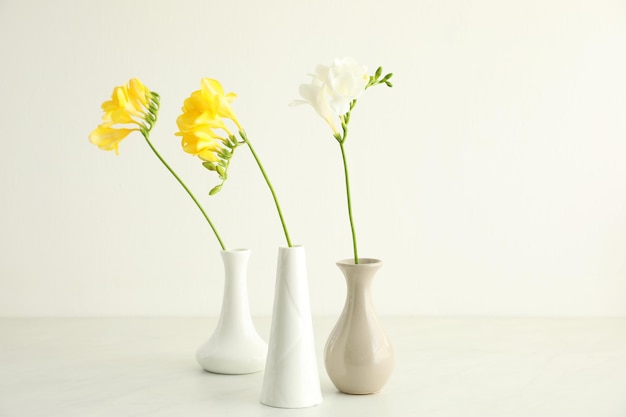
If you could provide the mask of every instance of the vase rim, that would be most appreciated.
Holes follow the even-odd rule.
[[[283,249],[287,250],[292,249],[304,248],[304,245],[298,244],[294,244],[291,246],[283,245],[279,245],[279,249]]]
[[[251,250],[247,248],[233,248],[231,249],[221,250],[222,253],[236,253],[247,252],[251,252]]]
[[[379,267],[382,265],[382,261],[378,259],[374,258],[359,258],[359,263],[355,265],[354,258],[350,258],[346,259],[340,260],[335,263],[339,266],[344,266],[361,268],[372,267]]]

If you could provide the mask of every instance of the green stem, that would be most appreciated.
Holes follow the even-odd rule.
[[[267,175],[261,162],[252,145],[248,139],[246,133],[240,130],[240,135],[245,143],[247,144],[271,192],[280,220],[285,236],[288,246],[292,247],[291,241],[289,235],[277,197],[273,187]]]
[[[148,133],[141,131],[147,143],[156,156],[174,177],[192,199],[207,221],[212,230],[216,237],[220,245],[222,250],[227,250],[217,230],[205,211],[190,190],[168,164],[161,156],[150,141]]]
[[[354,259],[355,264],[359,264],[356,235],[353,217],[352,210],[351,198],[349,178],[347,162],[343,141],[339,141],[343,162],[345,179],[347,199],[349,217],[351,229],[353,245]],[[345,137],[346,130],[344,127],[344,141]]]

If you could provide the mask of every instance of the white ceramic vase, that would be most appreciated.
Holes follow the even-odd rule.
[[[315,351],[307,275],[305,249],[301,246],[279,248],[273,313],[266,366],[260,402],[268,406],[284,408],[302,408],[318,405],[322,400],[319,376]]]
[[[250,315],[247,287],[247,268],[251,250],[246,249],[222,250],[221,255],[224,266],[225,278],[223,298],[220,316],[216,329],[210,338],[197,349],[196,356],[197,361],[206,371],[223,374],[245,374],[263,371],[267,352],[267,344],[258,334],[255,328]]]
[[[370,394],[380,391],[389,378],[393,370],[395,357],[393,348],[375,312],[372,300],[371,287],[373,278],[383,263],[377,259],[361,258],[359,264],[355,264],[353,258],[337,262],[337,265],[343,273],[347,284],[347,293],[344,308],[326,343],[324,355],[326,370],[333,384],[342,392],[350,394]]]

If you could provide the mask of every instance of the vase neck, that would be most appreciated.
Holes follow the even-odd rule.
[[[346,281],[347,289],[346,308],[351,310],[353,309],[357,310],[373,308],[372,303],[372,297],[371,293],[372,283],[375,275],[382,265],[382,262],[370,262],[356,265],[348,262],[338,262],[337,265],[343,273]]]
[[[367,309],[372,308],[372,293],[371,289],[372,285],[373,277],[364,277],[346,276],[347,292],[347,299],[353,309]]]
[[[224,286],[222,306],[219,321],[220,325],[230,326],[236,323],[240,325],[244,323],[251,326],[247,286],[247,270],[250,254],[250,250],[229,250],[221,252],[224,268]]]

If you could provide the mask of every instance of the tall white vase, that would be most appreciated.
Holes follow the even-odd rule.
[[[267,344],[258,334],[251,319],[247,289],[247,268],[251,250],[245,249],[234,249],[220,252],[224,264],[225,280],[222,306],[218,324],[212,336],[197,349],[196,356],[197,361],[206,371],[223,374],[244,374],[263,371],[267,352]]]
[[[272,321],[266,366],[260,402],[268,406],[284,408],[303,408],[319,404],[322,400],[314,342],[307,276],[305,249],[301,246],[279,248]]]

